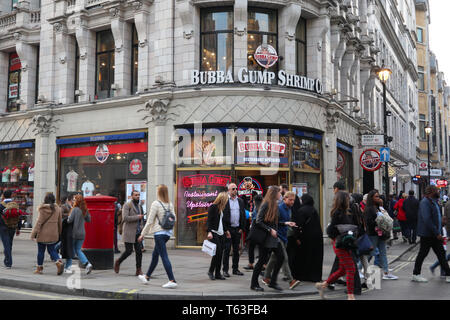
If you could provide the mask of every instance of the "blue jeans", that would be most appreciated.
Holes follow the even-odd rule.
[[[13,239],[16,231],[13,229],[9,228],[5,226],[1,226],[0,229],[0,235],[2,242],[3,245],[5,258],[4,259],[4,265],[7,267],[11,267],[13,262],[12,259],[12,251]]]
[[[387,257],[386,244],[385,240],[381,240],[378,236],[369,236],[370,239],[374,247],[374,249],[371,253],[373,256],[377,247],[379,251],[379,257],[382,269],[383,269],[385,273],[389,273]]]
[[[85,255],[81,250],[84,240],[73,239],[73,244],[74,254],[76,254],[77,255],[79,260],[82,265],[85,265],[89,262]],[[65,268],[67,269],[71,267],[72,265],[72,259],[68,258],[67,260],[66,258],[66,263]]]
[[[59,257],[55,249],[55,247],[56,243],[52,244],[48,244],[38,243],[38,247],[37,264],[39,266],[43,266],[44,258],[45,254],[45,250],[47,249],[51,257],[52,261],[56,261],[59,260]]]
[[[170,237],[167,235],[155,235],[154,238],[155,246],[153,251],[151,263],[147,272],[147,276],[150,277],[157,265],[158,264],[159,256],[161,256],[165,270],[168,276],[169,280],[175,281],[175,279],[172,271],[172,267],[167,253],[166,244]]]
[[[438,260],[429,268],[433,270],[435,269],[435,268],[439,266],[439,260]],[[442,267],[440,273],[441,276],[445,276],[445,272],[442,269]],[[446,256],[446,260],[449,261],[450,261],[450,254],[449,254]]]

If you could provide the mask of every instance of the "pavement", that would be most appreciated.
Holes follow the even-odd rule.
[[[13,247],[13,269],[0,268],[0,286],[19,288],[25,290],[32,290],[102,299],[149,300],[222,300],[280,298],[290,298],[314,295],[318,293],[312,282],[303,282],[292,290],[289,290],[288,282],[282,281],[283,274],[280,270],[278,283],[284,290],[279,292],[262,285],[266,290],[260,294],[249,289],[252,272],[242,269],[248,263],[248,257],[245,251],[241,255],[239,268],[245,276],[232,276],[226,280],[209,280],[207,273],[211,258],[199,249],[171,249],[168,253],[178,285],[177,289],[166,289],[161,286],[168,281],[161,259],[148,284],[142,284],[135,275],[135,258],[134,253],[121,264],[120,273],[116,274],[113,270],[93,270],[91,274],[86,275],[84,269],[74,275],[64,274],[60,276],[56,276],[56,267],[47,253],[42,276],[33,274],[36,265],[37,245],[29,239],[29,233],[23,231],[20,236],[15,237]],[[397,240],[388,250],[388,258],[389,264],[393,264],[414,247]],[[335,257],[330,240],[325,238],[324,250],[323,279],[328,276]],[[146,247],[143,257],[142,267],[144,274],[150,264],[152,250]],[[345,286],[336,286],[336,290],[345,290]],[[118,248],[123,252],[124,248],[121,244]],[[3,252],[1,252],[0,261],[3,261]],[[116,253],[115,260],[121,255]]]

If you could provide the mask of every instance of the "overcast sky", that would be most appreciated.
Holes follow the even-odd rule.
[[[437,57],[440,71],[445,73],[445,78],[448,86],[450,83],[450,10],[450,0],[429,0],[430,6],[430,16],[431,20],[430,31],[430,50],[435,53]]]

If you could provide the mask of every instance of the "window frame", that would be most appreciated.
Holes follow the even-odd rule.
[[[425,72],[424,67],[418,66],[418,76],[419,74],[418,89],[420,91],[425,91]]]
[[[217,41],[219,34],[230,34],[233,36],[231,64],[231,70],[233,73],[234,67],[234,15],[232,20],[233,28],[230,30],[225,29],[223,30],[207,31],[203,31],[203,18],[204,14],[215,12],[234,12],[234,8],[231,6],[222,6],[218,7],[214,7],[202,8],[200,12],[200,43],[199,66],[199,70],[202,71],[210,71],[210,70],[203,70],[202,65],[202,61],[203,53],[202,55],[203,45],[203,35],[216,35],[216,50],[215,54],[216,58],[216,66],[215,70],[211,70],[212,71],[217,71],[218,66]],[[224,70],[225,74],[228,70]]]
[[[305,39],[303,40],[299,39],[299,38],[296,31],[295,39],[296,45],[296,74],[299,75],[307,77],[307,21],[305,18],[301,17],[300,18],[297,25],[296,30],[297,32],[298,25],[303,22],[304,23],[305,33]],[[305,72],[304,74],[300,74],[299,69],[299,60],[298,62],[299,53],[298,48],[299,50],[299,44],[303,44],[304,46],[304,54],[305,58],[304,63],[304,68]]]
[[[424,29],[421,27],[417,27],[417,42],[421,44],[425,43],[424,42]],[[419,35],[419,29],[420,31],[420,38]]]
[[[131,85],[130,87],[131,95],[136,95],[138,91],[138,85],[139,81],[138,76],[135,84],[134,82],[135,71],[134,68],[135,62],[137,62],[137,65],[139,69],[139,43],[137,31],[135,23],[133,23],[132,26],[131,30],[132,34],[131,41]],[[135,61],[134,58],[134,52],[136,48],[138,52],[136,59]],[[134,90],[134,86],[136,86],[136,90]],[[136,32],[136,39],[135,36],[135,30]],[[138,70],[137,71],[137,76],[138,74]]]
[[[80,68],[80,52],[78,44],[78,42],[75,38],[75,73],[74,90],[74,102],[77,103],[79,102],[79,96],[75,94],[76,91],[79,90],[79,84],[80,76],[79,78]]]
[[[115,66],[115,55],[114,58],[114,64],[111,64],[112,59],[111,59],[113,54],[114,56],[115,52],[115,43],[113,34],[111,29],[108,29],[96,32],[96,45],[95,76],[95,100],[99,100],[97,86],[98,88],[98,77],[99,73],[98,66],[98,58],[100,55],[107,54],[108,56],[108,66],[109,72],[108,76],[109,80],[108,93],[106,98],[103,99],[108,99],[113,97],[111,90],[111,85],[115,82],[111,82],[111,72],[114,76],[115,70],[116,69],[112,67]],[[99,50],[98,45],[98,38],[101,33],[111,32],[114,43],[114,48],[109,50],[103,51],[97,51]]]

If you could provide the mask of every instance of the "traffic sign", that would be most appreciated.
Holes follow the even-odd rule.
[[[362,146],[383,146],[384,144],[384,135],[362,135],[362,143],[361,141]]]
[[[443,176],[442,175],[442,170],[440,169],[430,169],[430,176],[437,177]],[[424,171],[420,170],[419,174],[423,176],[428,176],[428,171]]]
[[[380,161],[383,162],[389,162],[390,160],[390,148],[381,148],[380,151]]]

